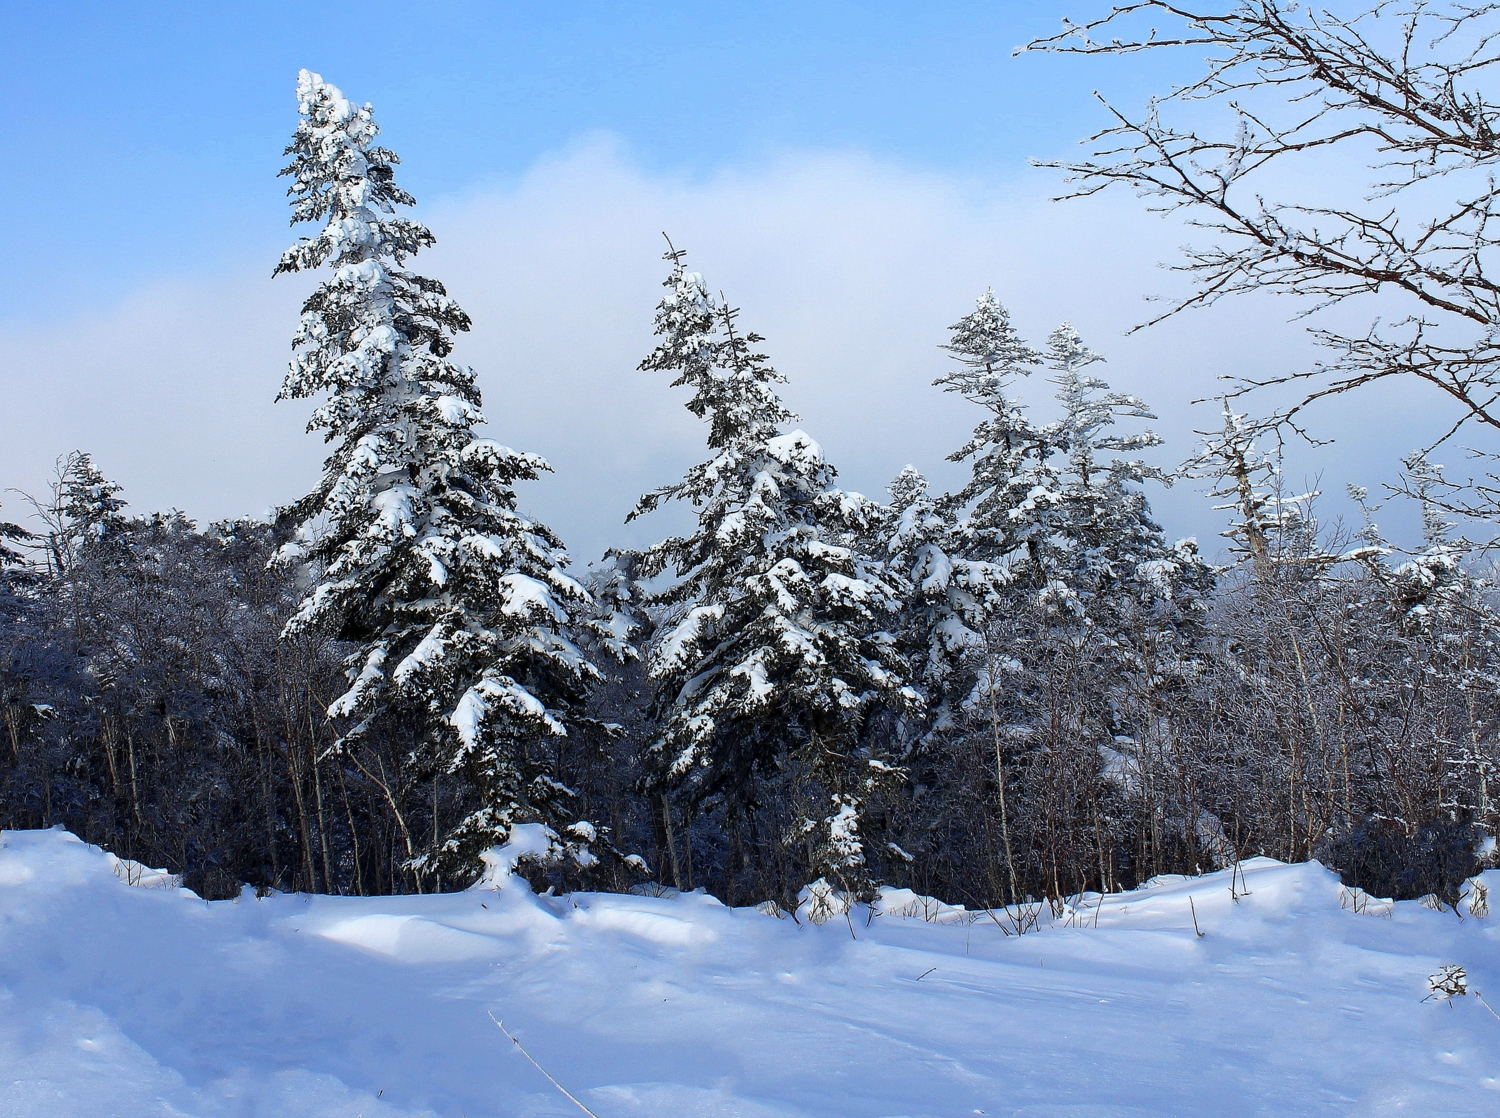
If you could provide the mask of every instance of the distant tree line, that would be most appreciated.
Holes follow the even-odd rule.
[[[1148,464],[1150,409],[1097,377],[1100,359],[1066,323],[1033,349],[989,291],[952,328],[938,386],[974,404],[975,432],[950,458],[970,467],[966,485],[939,495],[909,466],[879,501],[836,487],[836,470],[782,402],[762,342],[670,245],[654,348],[640,367],[685,390],[708,435],[706,459],[638,502],[631,518],[680,501],[694,514],[690,530],[574,574],[557,535],[518,512],[515,486],[549,468],[542,459],[475,435],[483,417],[475,373],[449,356],[469,320],[440,284],[406,267],[433,235],[410,219],[371,111],[304,70],[288,169],[295,220],[322,223],[284,255],[277,271],[324,270],[303,314],[282,397],[318,399],[311,423],[332,445],[321,480],[273,519],[199,526],[177,513],[137,516],[87,453],[65,457],[31,527],[0,523],[0,827],[62,826],[123,856],[173,869],[205,897],[268,889],[364,894],[461,888],[518,824],[542,824],[551,845],[525,871],[555,888],[703,887],[732,904],[863,898],[884,882],[983,907],[1130,887],[1156,874],[1205,872],[1253,855],[1323,860],[1374,893],[1446,898],[1494,852],[1500,687],[1493,594],[1475,549],[1448,520],[1455,489],[1421,452],[1406,460],[1407,493],[1424,512],[1424,543],[1404,554],[1382,537],[1366,492],[1357,531],[1319,526],[1314,495],[1285,492],[1266,425],[1223,405],[1223,423],[1175,473]],[[1230,564],[1218,568],[1153,522],[1146,487],[1185,478],[1206,484],[1229,517]],[[1032,419],[1016,386],[1041,370],[1054,390],[1056,419]]]

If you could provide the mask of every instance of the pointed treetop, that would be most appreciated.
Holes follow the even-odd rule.
[[[664,230],[662,234],[668,246],[668,251],[663,255],[663,259],[672,261],[675,266],[680,268],[681,261],[686,257],[686,250],[677,250],[670,239],[669,235]]]
[[[924,475],[913,465],[907,463],[896,476],[887,488],[893,511],[899,513],[927,494],[928,483]]]
[[[668,250],[662,258],[671,262],[672,268],[662,285],[669,290],[659,303],[655,314],[654,334],[662,339],[657,346],[638,366],[639,371],[677,371],[679,376],[671,383],[674,387],[689,385],[702,392],[702,387],[711,374],[718,355],[718,345],[715,336],[721,307],[708,290],[702,276],[683,267],[686,250],[676,250],[668,238]],[[701,417],[704,412],[690,403],[688,407]]]
[[[734,472],[741,447],[762,446],[779,436],[782,426],[798,419],[783,403],[773,386],[786,380],[754,346],[764,340],[759,334],[740,332],[735,324],[739,311],[709,293],[702,276],[683,267],[684,251],[671,248],[663,257],[673,265],[664,285],[668,290],[656,309],[654,333],[661,341],[639,366],[640,372],[674,372],[673,387],[689,387],[694,393],[684,406],[696,416],[709,422],[708,446],[721,453],[695,468],[681,481],[644,495],[626,519],[630,521],[669,500],[684,499],[699,504]]]
[[[394,169],[400,159],[393,151],[374,145],[379,131],[370,103],[358,107],[319,75],[305,69],[299,72],[297,91],[301,121],[284,153],[293,159],[279,174],[293,178],[288,192],[293,208],[292,224],[330,219],[316,238],[304,238],[284,253],[274,273],[302,271],[330,262],[339,267],[389,254],[400,264],[406,256],[434,243],[433,234],[418,222],[392,218],[396,207],[415,205],[415,199],[394,182]]]
[[[1101,438],[1097,435],[1102,429],[1113,426],[1118,416],[1148,419],[1157,418],[1143,400],[1131,395],[1109,391],[1109,383],[1082,370],[1105,359],[1087,347],[1074,327],[1065,322],[1049,335],[1046,353],[1050,369],[1057,373],[1050,381],[1058,387],[1057,398],[1065,408],[1064,441],[1076,454],[1095,449],[1129,451],[1160,445],[1162,439],[1151,430],[1134,435]]]
[[[1008,312],[995,298],[991,288],[978,300],[975,310],[951,326],[951,340],[942,346],[959,365],[933,382],[948,391],[957,392],[978,403],[992,407],[992,401],[1003,400],[1003,390],[1017,377],[1029,375],[1030,367],[1041,363],[1041,355],[1024,343],[1011,323]]]
[[[61,487],[62,511],[71,529],[86,539],[100,539],[115,530],[123,520],[121,513],[128,503],[117,495],[123,491],[123,486],[108,480],[93,462],[90,453],[74,452],[65,461]]]

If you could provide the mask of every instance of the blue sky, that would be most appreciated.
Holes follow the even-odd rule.
[[[786,149],[853,150],[919,167],[999,178],[1025,173],[1026,156],[1058,153],[1103,119],[1089,92],[1099,82],[1135,101],[1159,75],[1138,66],[1010,54],[1015,44],[1056,28],[1062,7],[1044,3],[605,3],[363,2],[337,6],[300,3],[44,3],[10,0],[0,45],[2,235],[13,263],[2,275],[4,316],[57,316],[146,277],[190,272],[283,237],[285,203],[274,175],[294,117],[294,72],[306,65],[377,107],[387,137],[404,156],[404,182],[425,204],[518,176],[541,155],[595,132],[612,133],[644,169],[703,175],[725,165],[747,165]]]
[[[1042,3],[652,3],[50,4],[9,0],[0,45],[0,239],[0,486],[40,492],[58,455],[89,449],[139,510],[175,507],[201,519],[262,513],[311,489],[325,448],[304,430],[306,406],[274,402],[309,277],[270,277],[290,232],[280,155],[296,122],[295,73],[304,65],[370,103],[439,242],[417,267],[445,282],[476,323],[456,353],[478,372],[493,438],[546,455],[557,472],[521,495],[586,560],[614,544],[641,545],[665,530],[651,518],[620,524],[636,495],[675,478],[702,453],[702,432],[674,392],[638,373],[660,280],[664,228],[765,337],[804,428],[824,445],[847,487],[877,495],[907,462],[951,488],[964,470],[943,460],[976,423],[966,404],[932,389],[947,328],[991,285],[1035,344],[1065,318],[1109,358],[1107,378],[1158,407],[1163,466],[1181,461],[1217,416],[1190,401],[1215,393],[1219,375],[1265,375],[1304,366],[1313,354],[1291,304],[1248,298],[1127,336],[1148,310],[1141,300],[1181,282],[1160,269],[1193,234],[1124,194],[1056,206],[1057,175],[1028,167],[1027,157],[1062,157],[1107,120],[1093,90],[1130,109],[1196,68],[1192,57],[1077,58],[1011,54],[1016,45],[1059,28],[1062,6]],[[1293,488],[1378,487],[1447,414],[1434,394],[1371,393],[1308,418],[1333,445],[1288,461]],[[1151,495],[1169,533],[1198,535],[1212,554],[1223,516],[1187,485]],[[1052,389],[1036,376],[1021,395],[1044,412]]]

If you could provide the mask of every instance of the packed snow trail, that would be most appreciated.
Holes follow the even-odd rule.
[[[494,1026],[492,1012],[554,1076],[602,1118],[751,1118],[988,1115],[1072,1116],[1500,1114],[1500,1023],[1472,996],[1424,1003],[1427,976],[1446,963],[1466,966],[1471,989],[1500,998],[1500,907],[1487,919],[1373,901],[1360,914],[1341,906],[1340,883],[1319,865],[1244,864],[1248,896],[1231,900],[1229,872],[1109,896],[1023,937],[1007,936],[989,916],[927,906],[907,892],[886,892],[879,917],[862,908],[820,926],[722,905],[707,896],[538,895],[503,873],[463,894],[366,898],[283,895],[207,903],[60,831],[4,832],[0,856],[0,1117],[177,1116],[578,1116]],[[1500,901],[1500,872],[1485,878]]]

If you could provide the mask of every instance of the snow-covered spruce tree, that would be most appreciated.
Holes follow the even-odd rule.
[[[1053,489],[1045,483],[1053,448],[1010,393],[1012,384],[1041,362],[1041,355],[1022,340],[991,290],[985,292],[972,312],[953,324],[945,349],[956,364],[933,383],[964,397],[987,411],[968,442],[948,457],[951,462],[971,461],[970,481],[956,493],[933,500],[915,470],[904,473],[892,486],[897,525],[887,544],[892,559],[908,583],[900,633],[931,716],[915,758],[936,790],[920,823],[930,833],[916,841],[930,853],[952,847],[953,828],[968,832],[976,814],[987,818],[981,830],[988,836],[998,829],[1007,887],[991,872],[991,893],[998,899],[1015,900],[1018,894],[1006,800],[1007,773],[996,683],[1006,656],[996,636],[1002,619],[1017,609],[1011,569],[1017,549],[1036,546],[1045,533],[1034,517],[1016,520],[1016,511]],[[985,724],[985,746],[976,731],[975,719]]]
[[[930,495],[925,477],[912,466],[905,467],[890,486],[889,526],[884,542],[885,557],[903,604],[899,632],[914,684],[920,684],[934,729],[944,730],[952,715],[952,704],[966,697],[973,684],[972,660],[983,655],[986,631],[995,615],[1007,606],[1010,575],[1003,565],[952,553],[972,542],[957,530],[954,502]]]
[[[1166,746],[1171,737],[1160,723],[1169,695],[1180,694],[1198,669],[1198,646],[1215,571],[1202,560],[1192,539],[1169,543],[1152,517],[1143,484],[1171,479],[1133,455],[1161,443],[1153,432],[1118,433],[1117,420],[1154,418],[1143,400],[1113,391],[1089,370],[1103,358],[1088,349],[1073,328],[1065,324],[1050,334],[1045,354],[1063,411],[1047,440],[1061,452],[1055,491],[1035,513],[1046,523],[1047,539],[1016,562],[1017,583],[1028,588],[1030,608],[1008,640],[1023,668],[1011,681],[1019,693],[1013,720],[1030,728],[1031,753],[1026,780],[1033,839],[1054,850],[1071,846],[1082,856],[1099,845],[1098,875],[1108,887],[1115,875],[1098,836],[1159,827],[1168,815],[1176,832],[1195,826],[1166,796],[1181,768]],[[1046,869],[1049,894],[1066,888],[1055,863]]]
[[[583,640],[621,664],[639,660],[639,651],[635,642],[650,629],[650,620],[645,607],[646,593],[637,580],[641,555],[634,551],[615,549],[609,551],[599,564],[591,565],[586,583],[593,604],[585,615]]]
[[[658,699],[662,739],[652,747],[658,780],[698,807],[717,806],[733,818],[755,811],[757,780],[777,783],[800,804],[786,843],[804,854],[806,875],[850,892],[867,894],[874,877],[865,806],[896,775],[882,745],[861,732],[876,704],[914,702],[886,628],[897,603],[881,573],[849,543],[866,530],[874,509],[864,497],[834,488],[835,472],[813,440],[801,430],[783,431],[795,419],[773,388],[783,379],[753,347],[763,339],[737,330],[734,311],[711,297],[700,275],[684,270],[681,252],[668,252],[672,267],[654,324],[660,343],[640,368],[674,374],[673,384],[693,390],[687,408],[708,422],[711,457],[690,469],[683,480],[643,496],[631,518],[671,501],[687,501],[698,513],[694,531],[658,542],[642,556],[643,578],[671,571],[676,579],[655,598],[667,617],[650,649],[649,669]]]
[[[124,487],[108,479],[86,452],[74,451],[58,459],[47,502],[37,508],[45,529],[45,549],[52,592],[58,602],[65,602],[70,634],[79,647],[108,645],[110,639],[100,631],[90,631],[88,619],[96,617],[105,601],[119,593],[119,587],[111,583],[137,567],[142,557],[136,546],[137,520],[124,514],[128,504],[120,495]]]
[[[594,828],[574,814],[571,791],[548,772],[546,739],[566,733],[567,712],[582,698],[595,671],[567,634],[572,611],[587,605],[587,593],[565,573],[566,555],[553,532],[517,513],[514,485],[549,469],[543,459],[474,436],[483,418],[474,372],[449,358],[455,334],[469,329],[469,319],[438,282],[406,270],[406,258],[435,242],[428,228],[395,212],[414,200],[393,181],[397,155],[375,143],[378,130],[369,105],[357,106],[319,76],[304,70],[297,81],[301,120],[289,148],[293,223],[323,221],[323,228],[285,252],[276,273],[332,268],[305,303],[281,399],[324,397],[308,423],[335,444],[319,486],[284,514],[301,528],[279,560],[308,563],[315,579],[286,632],[321,628],[359,646],[349,665],[350,687],[328,710],[345,728],[338,748],[349,750],[376,727],[415,737],[408,763],[456,776],[467,786],[467,813],[425,852],[412,851],[414,871],[470,873],[483,849],[504,841],[516,824],[539,820],[555,829],[556,843],[587,863]]]
[[[984,854],[972,859],[988,869],[987,891],[1002,899],[1037,891],[1057,895],[1069,879],[1110,886],[1115,879],[1108,847],[1133,826],[1122,789],[1109,775],[1137,762],[1115,756],[1123,740],[1144,734],[1153,696],[1183,680],[1192,637],[1201,628],[1204,597],[1212,575],[1189,542],[1169,546],[1150,517],[1142,483],[1161,474],[1128,454],[1157,444],[1151,433],[1122,435],[1113,430],[1118,417],[1148,415],[1142,402],[1113,392],[1087,370],[1099,360],[1066,325],[1050,335],[1045,355],[1064,414],[1046,425],[1032,423],[1004,390],[968,394],[992,414],[955,458],[974,458],[972,481],[953,498],[955,518],[948,555],[994,565],[983,615],[968,626],[976,636],[955,679],[953,731],[934,740],[932,753],[941,767],[934,811],[945,810],[956,819],[982,810],[996,823],[977,836]],[[972,842],[954,822],[940,831],[944,844]]]
[[[1195,606],[1212,583],[1212,570],[1199,557],[1195,542],[1188,539],[1169,546],[1152,518],[1142,484],[1148,480],[1172,482],[1167,473],[1136,458],[1115,457],[1160,445],[1162,439],[1151,431],[1119,435],[1111,431],[1120,417],[1155,418],[1142,400],[1110,391],[1107,383],[1084,370],[1103,359],[1087,348],[1071,325],[1063,324],[1048,337],[1047,357],[1064,415],[1039,435],[1039,441],[1061,461],[1049,462],[1046,484],[1033,484],[1024,501],[1008,512],[1014,541],[1034,539],[1038,544],[1012,557],[1016,581],[1037,591],[1036,601],[1051,611],[1085,616],[1089,602],[1103,603],[1124,596],[1143,601],[1176,599],[1180,590]]]
[[[86,551],[102,548],[115,549],[122,546],[128,523],[123,511],[129,504],[118,495],[124,490],[120,484],[110,481],[96,465],[88,452],[74,451],[59,460],[50,504],[44,515],[49,527],[48,552],[56,571],[64,574],[76,564]]]
[[[68,457],[62,483],[62,513],[81,536],[96,539],[105,537],[122,522],[121,513],[128,503],[117,495],[123,491],[123,486],[109,480],[94,463],[90,454],[79,452]]]
[[[1057,450],[1054,478],[1039,486],[1011,514],[1018,536],[1033,542],[1012,558],[1012,571],[1030,609],[1018,612],[1006,641],[1017,659],[1044,674],[1031,682],[1032,698],[1056,725],[1058,679],[1067,681],[1077,734],[1106,743],[1112,736],[1139,737],[1147,728],[1122,722],[1127,696],[1139,712],[1155,709],[1161,690],[1179,686],[1192,670],[1195,642],[1201,632],[1215,575],[1191,539],[1169,544],[1152,517],[1143,485],[1149,480],[1171,481],[1162,471],[1128,455],[1161,444],[1154,432],[1116,433],[1118,418],[1153,418],[1143,400],[1114,392],[1088,369],[1103,359],[1088,349],[1067,323],[1048,336],[1047,357],[1063,414],[1046,432],[1044,442]]]
[[[974,559],[998,561],[1024,542],[1016,534],[1011,513],[1033,490],[1031,474],[1051,453],[1039,429],[1025,416],[1022,406],[1009,395],[1011,385],[1041,363],[1042,357],[1019,337],[1004,307],[996,301],[990,289],[977,302],[976,309],[952,326],[950,340],[944,347],[957,364],[933,383],[961,395],[991,413],[975,429],[971,440],[948,456],[954,463],[972,459],[970,481],[948,502],[951,507],[965,511],[956,526],[953,548]]]

